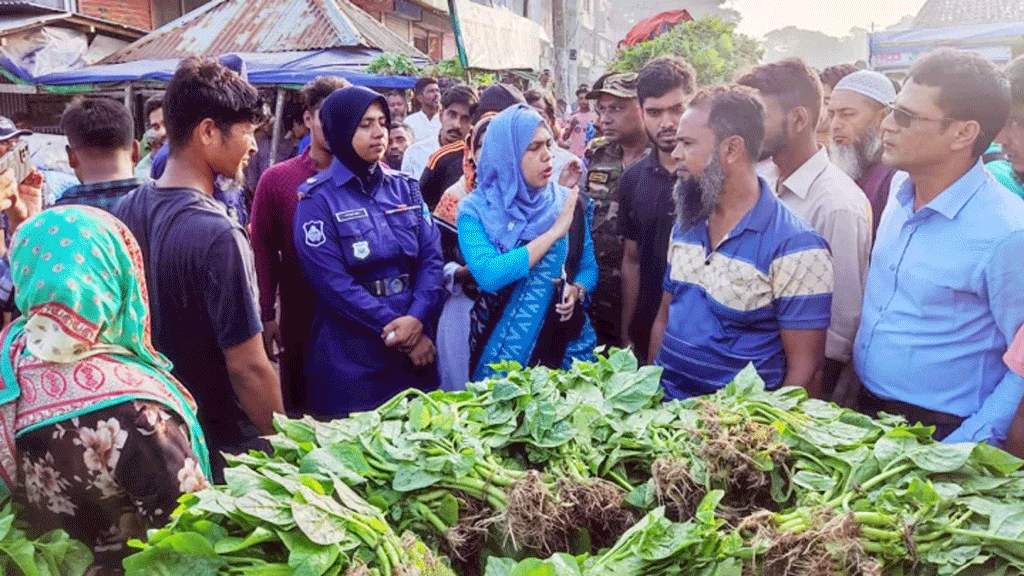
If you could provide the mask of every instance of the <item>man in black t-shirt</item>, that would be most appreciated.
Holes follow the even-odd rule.
[[[255,89],[235,73],[216,62],[190,58],[181,64],[168,86],[164,103],[170,152],[165,171],[157,182],[140,187],[121,200],[112,212],[130,227],[141,247],[151,303],[155,346],[174,363],[173,374],[186,385],[197,401],[200,419],[211,451],[215,479],[221,479],[223,463],[220,451],[236,452],[256,445],[257,435],[273,433],[272,414],[283,410],[279,379],[264,351],[253,254],[245,230],[229,216],[225,205],[213,198],[217,175],[238,179],[256,147],[253,132],[262,115],[262,103]]]
[[[694,71],[690,65],[678,57],[661,57],[651,61],[641,69],[637,79],[637,94],[648,139],[654,146],[644,159],[627,169],[619,181],[619,232],[624,238],[621,274],[623,304],[622,308],[621,339],[624,347],[632,347],[641,363],[647,361],[651,328],[660,306],[662,294],[662,282],[666,267],[668,246],[673,226],[674,206],[672,191],[675,181],[676,161],[670,156],[675,147],[678,124],[688,98],[694,88]]]

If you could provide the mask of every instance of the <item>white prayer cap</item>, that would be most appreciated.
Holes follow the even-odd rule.
[[[865,70],[860,70],[844,77],[835,85],[834,90],[847,90],[861,94],[884,105],[891,104],[896,96],[896,91],[891,81],[884,75],[878,72]]]

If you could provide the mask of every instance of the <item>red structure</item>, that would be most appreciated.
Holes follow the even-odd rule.
[[[624,40],[619,42],[618,47],[633,45],[650,40],[671,29],[682,22],[694,20],[686,9],[663,12],[640,21],[629,31]]]

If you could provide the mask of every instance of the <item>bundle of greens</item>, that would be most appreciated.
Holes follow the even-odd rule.
[[[237,460],[225,472],[227,485],[211,487],[194,494],[184,496],[169,525],[150,534],[147,542],[130,541],[141,550],[124,561],[127,576],[338,576],[452,576],[451,570],[411,533],[399,537],[376,509],[331,475],[301,473],[298,468],[280,461],[259,461],[243,456],[240,460],[258,464],[254,468]]]
[[[395,534],[412,531],[431,549],[452,556],[458,573],[494,576],[638,576],[670,574],[712,576],[967,576],[1024,574],[1024,462],[988,445],[935,443],[928,427],[907,425],[897,417],[874,419],[807,397],[802,389],[767,390],[751,366],[715,396],[663,402],[658,368],[639,368],[630,352],[614,351],[592,363],[577,362],[567,371],[500,366],[501,376],[468,385],[465,393],[405,391],[374,411],[331,422],[278,418],[272,456],[254,453],[233,458],[227,474],[228,486],[186,497],[170,528],[155,533],[140,554],[127,562],[136,574],[174,574],[179,564],[201,574],[362,574],[367,570],[390,576],[413,564],[425,574],[445,569],[416,542],[414,554]]]
[[[82,576],[91,565],[93,558],[91,551],[81,543],[72,539],[62,530],[54,530],[46,533],[35,539],[30,539],[25,531],[17,525],[15,512],[12,503],[8,502],[0,507],[0,574],[8,576]]]

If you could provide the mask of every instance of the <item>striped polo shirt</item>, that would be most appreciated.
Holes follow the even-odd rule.
[[[662,382],[669,397],[679,398],[712,393],[729,383],[748,363],[753,362],[769,390],[781,386],[786,374],[786,360],[779,331],[822,329],[829,327],[834,272],[828,244],[820,235],[786,208],[771,192],[763,178],[758,180],[762,189],[757,203],[717,247],[710,246],[707,221],[682,230],[677,222],[668,251],[668,261],[663,286],[672,298],[662,347],[656,363],[664,368]]]

